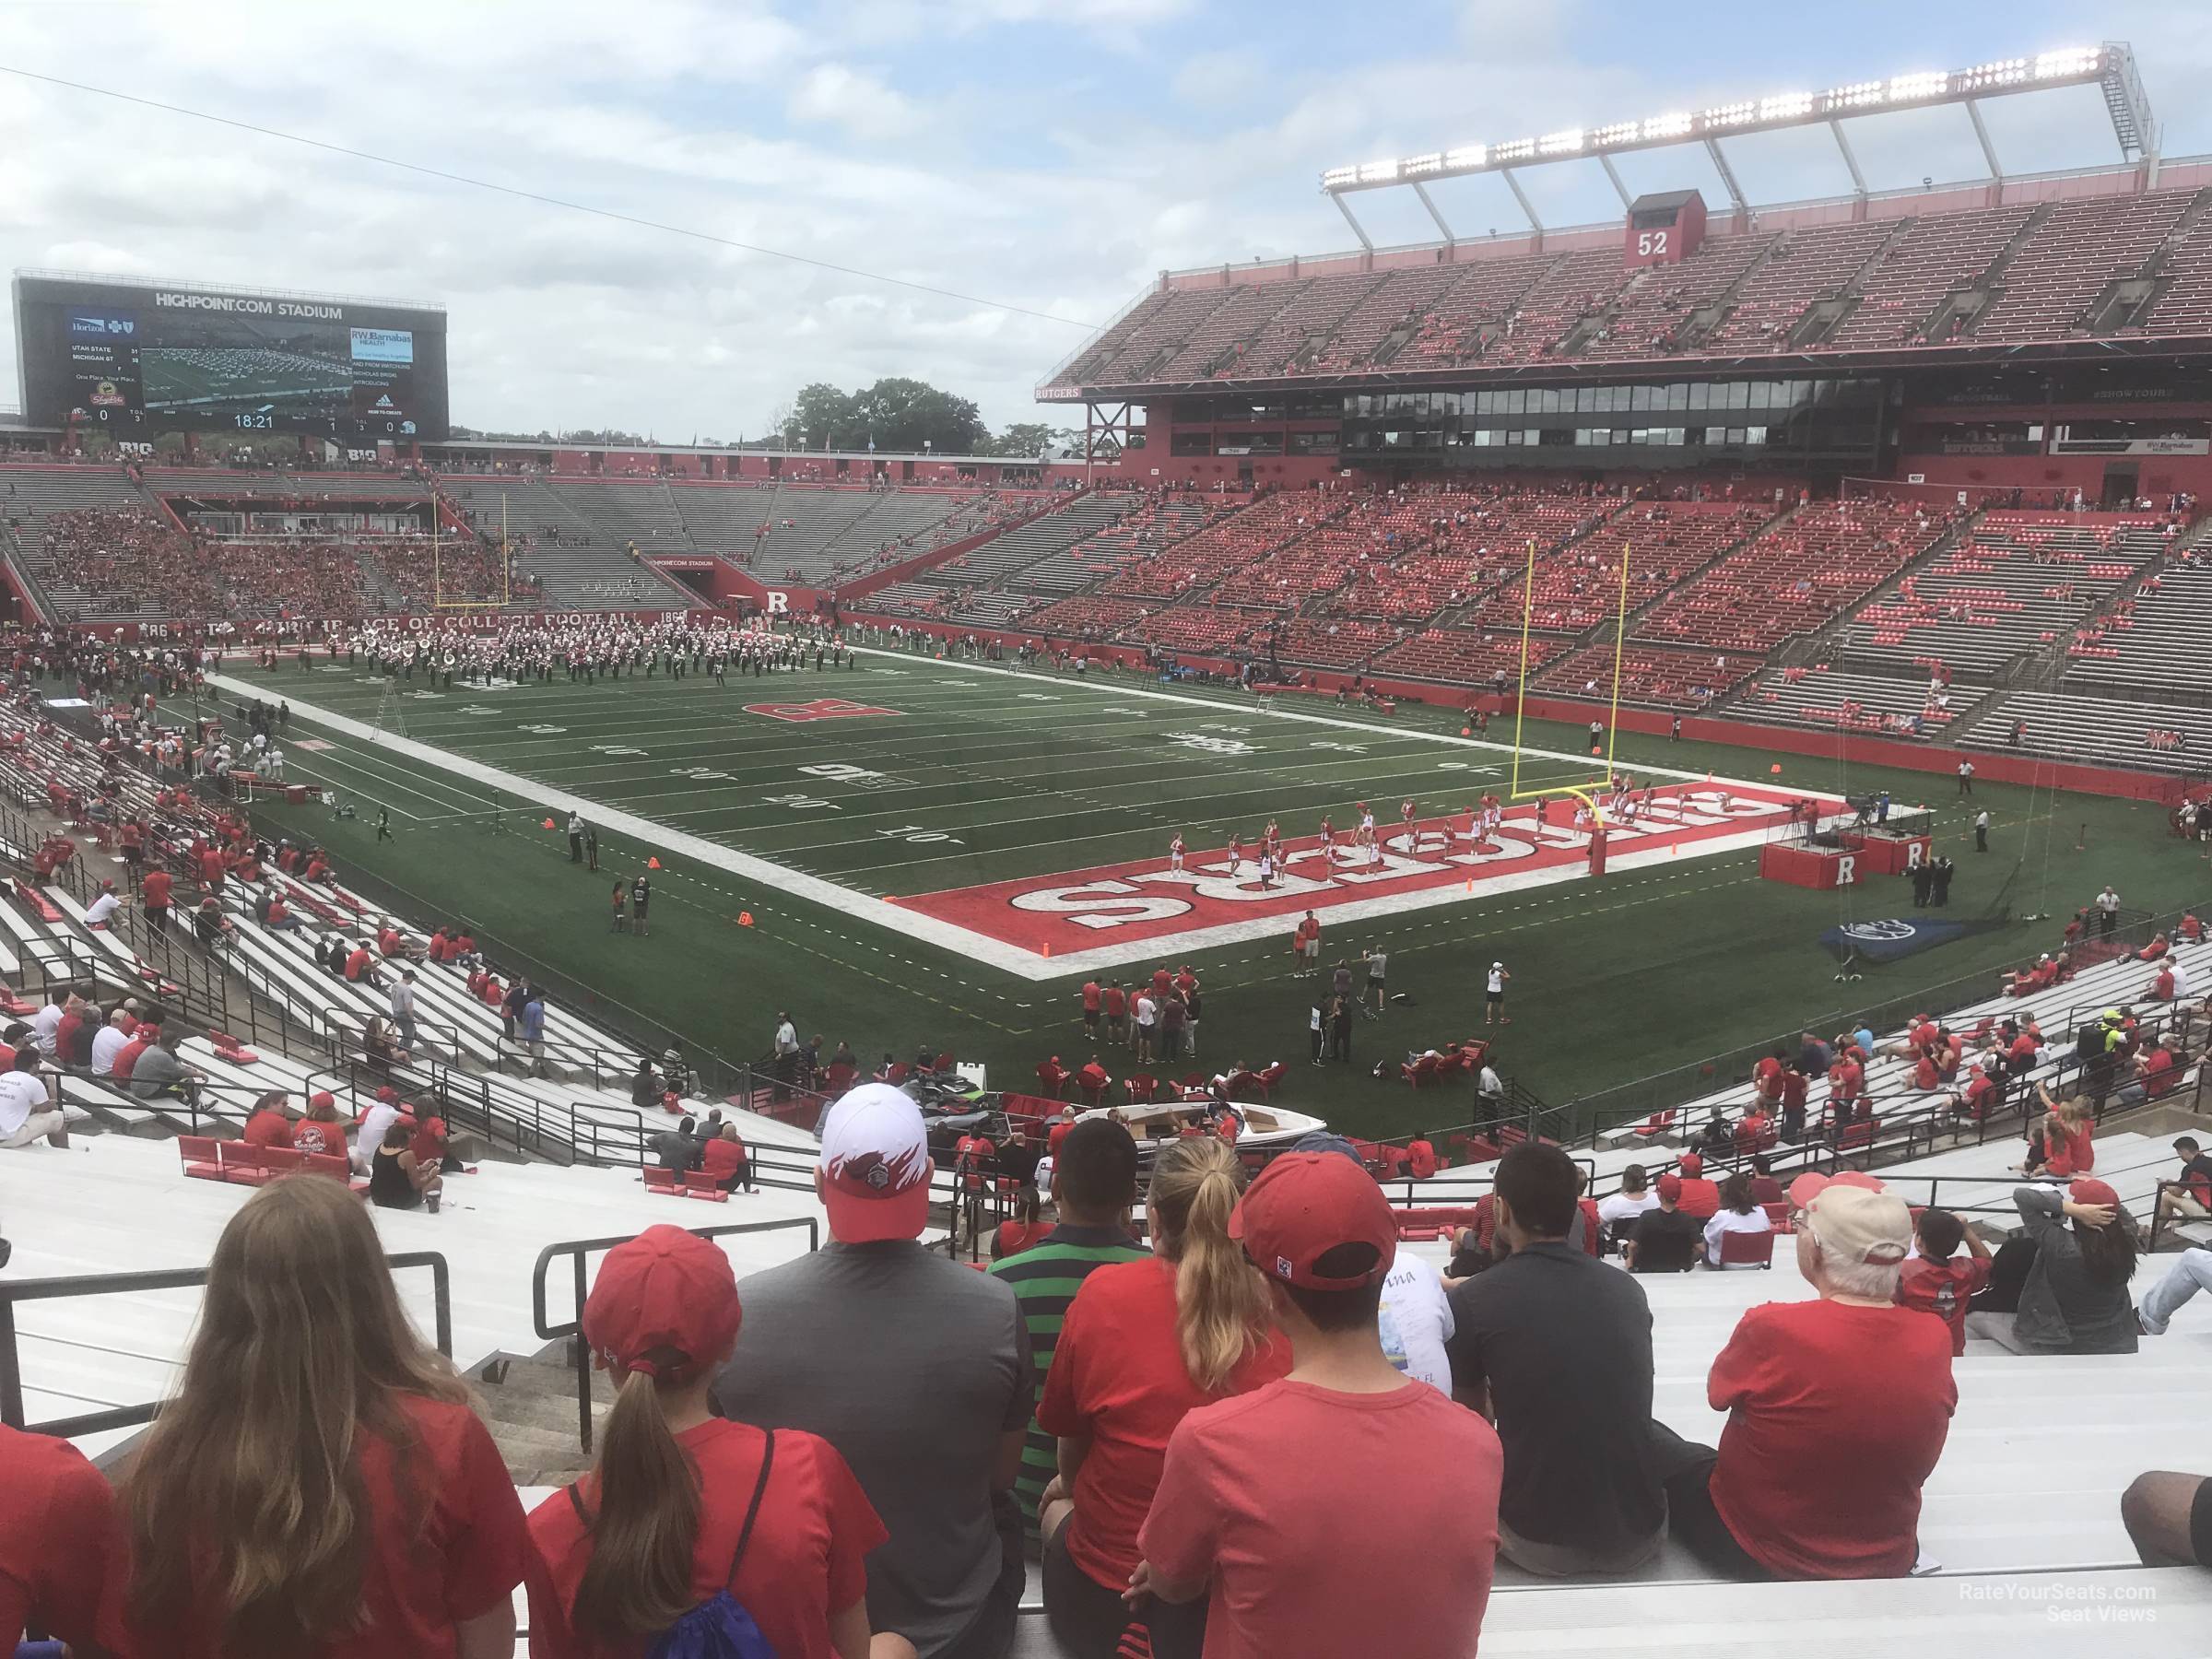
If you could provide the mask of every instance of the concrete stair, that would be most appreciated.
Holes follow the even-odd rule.
[[[479,1410],[517,1486],[563,1486],[589,1470],[592,1457],[581,1448],[576,1421],[576,1383],[570,1339],[564,1339],[530,1357],[497,1354],[472,1371],[471,1380],[477,1392]],[[604,1371],[591,1373],[594,1417],[613,1403],[615,1386]]]

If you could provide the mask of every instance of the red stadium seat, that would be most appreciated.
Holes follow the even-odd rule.
[[[1720,1241],[1720,1260],[1723,1266],[1754,1264],[1771,1270],[1774,1245],[1774,1234],[1771,1231],[1755,1233],[1732,1231],[1723,1233]]]

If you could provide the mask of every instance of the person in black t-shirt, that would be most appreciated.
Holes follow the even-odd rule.
[[[1683,1185],[1678,1175],[1661,1175],[1654,1184],[1659,1205],[1639,1218],[1627,1244],[1626,1253],[1630,1273],[1688,1272],[1702,1246],[1701,1222],[1677,1209]]]
[[[2212,1214],[2212,1158],[2204,1154],[2197,1139],[2184,1135],[2172,1141],[2173,1151],[2182,1161],[2181,1170],[2170,1179],[2181,1184],[2166,1188],[2159,1193],[2157,1206],[2159,1217],[2164,1220],[2202,1219]]]
[[[1666,1510],[1651,1428],[1653,1394],[1652,1315],[1641,1288],[1566,1239],[1578,1215],[1581,1171],[1559,1147],[1527,1141],[1509,1150],[1496,1168],[1496,1236],[1511,1253],[1449,1293],[1454,1333],[1447,1344],[1455,1399],[1494,1416],[1506,1455],[1500,1501],[1500,1554],[1526,1571],[1546,1575],[1630,1572],[1655,1555],[1665,1536]]]

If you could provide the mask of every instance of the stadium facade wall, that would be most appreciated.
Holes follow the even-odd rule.
[[[1967,751],[1856,735],[1686,715],[1681,724],[1685,738],[1950,777],[1962,759],[1972,759],[1977,776],[1992,781],[2050,787],[2171,806],[2181,801],[2187,786],[2182,778],[2124,769],[2065,764],[1996,751]],[[1512,700],[1463,685],[1367,677],[1361,685],[1374,695],[1447,706],[1486,707],[1495,718],[1512,712]],[[947,640],[969,635],[1011,647],[1038,641],[1035,632],[995,630],[910,617],[845,612],[844,621],[903,629]],[[1528,717],[1575,724],[1617,718],[1606,704],[1533,696],[1523,700]],[[1666,711],[1622,708],[1617,714],[1618,728],[1647,735],[1666,735],[1674,717]],[[1142,650],[1123,645],[1093,645],[1084,651],[1088,660],[1130,670],[1146,665]],[[1218,673],[1235,672],[1229,659],[1172,652],[1166,657],[1178,666]],[[1351,686],[1352,676],[1316,670],[1311,689],[1325,696]]]
[[[2043,491],[2081,489],[2088,503],[2101,500],[2107,469],[2116,465],[2138,468],[2135,493],[2156,500],[2178,491],[2190,491],[2201,500],[2212,500],[2212,456],[2043,455],[1999,456],[1907,453],[1900,456],[1892,476],[1900,483],[1918,474],[1929,484]],[[2205,412],[2200,408],[2193,413],[2201,420]]]

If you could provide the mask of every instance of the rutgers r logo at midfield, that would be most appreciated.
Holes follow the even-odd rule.
[[[800,723],[843,718],[896,715],[899,711],[860,703],[839,698],[824,698],[804,702],[772,702],[742,706],[746,712],[791,723]]]

